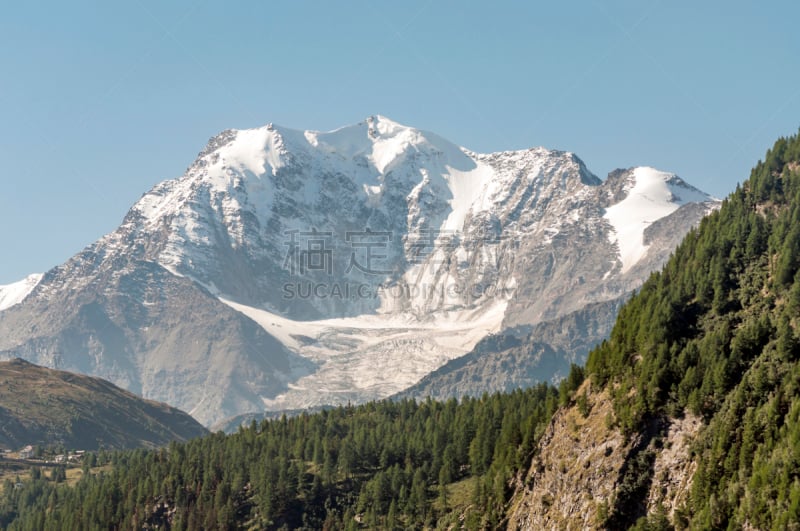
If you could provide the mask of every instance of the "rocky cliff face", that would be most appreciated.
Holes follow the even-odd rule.
[[[628,529],[641,515],[660,515],[673,525],[680,523],[681,509],[685,505],[696,466],[689,448],[702,427],[701,419],[694,417],[651,419],[648,429],[632,438],[626,438],[615,425],[613,408],[607,391],[592,392],[588,381],[576,392],[577,402],[556,414],[542,440],[528,472],[517,487],[508,515],[508,528],[532,530],[555,529]]]
[[[377,116],[332,132],[298,131],[271,125],[251,130],[227,131],[213,138],[182,177],[159,184],[132,207],[119,228],[22,290],[0,289],[0,295],[10,301],[0,312],[0,357],[21,356],[41,364],[96,374],[153,399],[165,400],[188,411],[208,425],[232,415],[256,411],[291,409],[385,397],[405,389],[450,360],[463,356],[489,334],[564,318],[593,304],[606,304],[628,294],[665,260],[683,234],[718,202],[673,175],[646,168],[620,170],[601,182],[574,154],[541,148],[490,154],[473,153],[432,134]],[[610,313],[595,325],[602,329],[614,317]],[[535,376],[548,380],[554,376],[542,369]]]

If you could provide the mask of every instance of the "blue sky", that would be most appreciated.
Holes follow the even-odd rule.
[[[181,175],[210,137],[224,129],[253,127],[272,122],[294,128],[327,130],[358,121],[371,114],[383,114],[399,122],[432,131],[478,152],[542,146],[576,152],[601,178],[617,166],[650,165],[677,173],[703,190],[723,197],[742,181],[777,136],[794,134],[800,125],[800,40],[797,36],[800,2],[647,1],[485,2],[446,1],[372,2],[155,1],[133,0],[129,2],[42,2],[5,4],[0,19],[0,250],[0,285],[53,267],[118,225],[129,207],[156,182]]]

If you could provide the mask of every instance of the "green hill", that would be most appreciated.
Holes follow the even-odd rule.
[[[183,441],[209,433],[203,427],[187,414],[161,403],[145,400],[119,388],[102,379],[39,367],[20,359],[0,363],[0,448],[15,449],[26,445],[59,446],[74,449],[94,450],[99,448],[116,449],[165,446],[172,440]]]

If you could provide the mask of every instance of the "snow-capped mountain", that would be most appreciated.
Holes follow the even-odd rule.
[[[361,123],[329,132],[299,131],[273,125],[251,130],[226,131],[212,139],[183,176],[157,185],[134,205],[119,228],[38,280],[24,296],[18,288],[0,315],[0,352],[42,364],[96,374],[146,396],[174,404],[209,424],[231,415],[267,409],[276,410],[385,397],[406,388],[448,361],[468,353],[486,335],[557,319],[594,303],[615,300],[637,288],[651,271],[661,265],[686,231],[718,202],[672,175],[646,167],[614,172],[603,183],[574,154],[541,148],[478,155],[434,135],[374,115]]]

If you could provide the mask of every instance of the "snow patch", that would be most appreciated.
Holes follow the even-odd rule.
[[[0,311],[5,310],[23,301],[39,283],[42,278],[43,274],[33,274],[18,282],[6,285],[0,285]]]
[[[220,148],[219,152],[220,158],[228,167],[242,171],[248,171],[257,176],[266,173],[265,165],[268,161],[274,170],[282,165],[275,146],[275,135],[265,127],[262,128],[238,131],[234,141]]]
[[[612,244],[618,245],[623,274],[637,263],[646,255],[649,246],[644,244],[644,230],[654,222],[670,214],[683,205],[692,202],[702,202],[714,200],[710,196],[686,184],[674,174],[660,171],[650,167],[638,167],[632,170],[633,181],[624,200],[606,209],[604,217],[615,228],[609,237]]]
[[[445,231],[461,231],[464,227],[465,220],[470,212],[476,213],[485,210],[489,207],[487,193],[488,184],[492,182],[494,172],[488,165],[480,164],[473,170],[464,172],[448,166],[448,170],[444,177],[453,196],[450,202],[451,210],[441,229]]]

